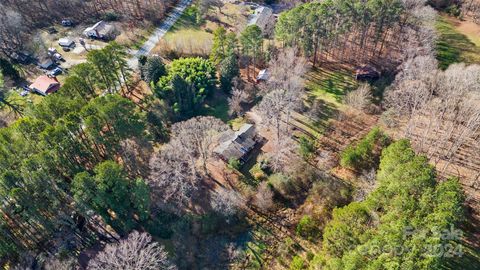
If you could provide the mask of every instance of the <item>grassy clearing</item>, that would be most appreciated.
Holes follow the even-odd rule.
[[[166,56],[171,59],[183,56],[201,56],[205,57],[209,55],[213,44],[213,31],[221,26],[233,32],[239,32],[246,23],[246,13],[247,11],[237,5],[230,4],[226,4],[220,12],[216,9],[210,11],[210,15],[205,18],[199,20],[197,6],[189,6],[182,15],[172,27],[161,42],[154,49],[155,53]]]
[[[294,117],[297,123],[299,129],[312,138],[318,138],[324,131],[327,126],[328,128],[329,120],[339,111],[344,111],[347,107],[342,102],[346,94],[350,91],[358,87],[358,82],[354,79],[351,71],[336,66],[327,68],[325,67],[312,69],[305,77],[306,81],[307,101],[306,99],[307,106],[315,106],[316,103],[321,105],[319,114],[314,117],[317,121],[313,121],[307,117]]]
[[[341,103],[346,93],[358,87],[358,83],[354,79],[351,73],[345,70],[337,70],[333,71],[326,68],[315,68],[305,76],[307,77],[306,85],[307,93],[311,96],[309,99],[310,101],[312,96],[327,103],[331,104],[338,109],[342,109],[345,106]]]
[[[197,10],[195,6],[190,6],[185,11],[154,49],[155,53],[168,56],[166,58],[177,58],[181,56],[207,56],[210,52],[213,41],[213,35],[201,28],[201,23],[197,23]]]
[[[184,56],[205,56],[209,55],[212,47],[213,41],[213,35],[204,31],[195,29],[183,29],[167,34],[157,47],[160,51],[167,52],[167,56],[169,51],[174,52],[179,55]],[[160,53],[161,55],[165,55],[164,53]]]
[[[437,21],[436,28],[439,34],[436,48],[437,54],[437,58],[439,61],[439,65],[441,69],[446,69],[450,64],[462,62],[469,64],[480,63],[480,47],[473,42],[479,38],[475,37],[474,41],[466,35],[458,30],[453,20],[445,17],[442,17]]]

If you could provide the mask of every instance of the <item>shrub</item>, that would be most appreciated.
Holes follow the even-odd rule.
[[[299,270],[304,269],[305,265],[305,262],[303,258],[297,255],[298,256],[293,257],[292,262],[290,264],[289,269],[292,270]]]
[[[461,15],[461,11],[459,7],[455,4],[448,6],[445,10],[445,12],[452,16],[457,17],[459,17]]]
[[[117,13],[111,12],[107,12],[107,13],[103,15],[103,20],[108,21],[117,21],[120,17]]]
[[[267,176],[261,168],[259,163],[257,163],[251,168],[249,172],[253,177],[255,180],[259,181],[263,181],[267,179]]]
[[[371,130],[368,134],[355,145],[349,145],[341,154],[341,158],[340,163],[342,167],[350,168],[357,170],[366,169],[372,166],[377,162],[378,156],[382,148],[388,145],[390,139],[377,127]]]
[[[297,188],[291,179],[287,176],[283,174],[279,173],[275,174],[274,174],[269,177],[269,183],[280,195],[286,199],[293,198],[291,197],[297,194]]]
[[[229,159],[228,163],[228,167],[235,170],[239,170],[241,165],[240,161],[238,159],[232,158],[230,159]]]
[[[316,149],[315,148],[315,142],[303,136],[299,138],[299,152],[301,156],[305,159],[309,159],[314,153]]]
[[[314,240],[318,237],[319,233],[318,226],[311,216],[307,215],[304,215],[300,220],[296,228],[296,233],[310,241]]]

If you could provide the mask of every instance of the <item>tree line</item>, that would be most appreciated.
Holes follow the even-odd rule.
[[[161,124],[152,122],[147,113],[139,109],[134,103],[114,92],[124,91],[128,87],[130,70],[126,66],[124,49],[113,42],[103,49],[89,52],[86,62],[72,68],[58,93],[46,97],[40,103],[22,110],[23,117],[7,127],[0,129],[0,165],[1,201],[1,222],[2,232],[0,258],[11,259],[25,250],[48,250],[47,240],[52,238],[54,233],[60,230],[77,238],[80,246],[89,246],[96,238],[111,234],[105,228],[108,223],[121,235],[140,222],[151,222],[149,207],[149,189],[143,179],[148,176],[148,159],[144,156],[151,151],[150,138],[155,138]],[[104,219],[100,221],[95,216],[99,215]]]
[[[323,235],[323,251],[316,256],[311,263],[315,266],[324,269],[378,269],[386,267],[406,269],[436,269],[443,265],[447,258],[461,255],[461,244],[455,244],[461,236],[455,226],[462,222],[464,217],[463,203],[464,199],[462,189],[457,179],[450,179],[440,182],[436,178],[435,170],[429,163],[425,156],[417,156],[407,140],[399,140],[383,150],[377,175],[378,186],[364,201],[352,203],[345,207],[334,210],[332,219],[325,228]]]
[[[425,1],[373,0],[365,1],[353,0],[343,1],[329,0],[318,2],[312,2],[300,5],[280,15],[275,30],[276,38],[286,46],[296,46],[302,49],[303,53],[312,60],[314,66],[324,61],[352,62],[358,64],[374,61],[383,60],[380,64],[388,64],[387,59],[394,59],[398,64],[399,53],[407,40],[417,31],[418,22],[415,18],[419,15],[417,11],[425,6]]]

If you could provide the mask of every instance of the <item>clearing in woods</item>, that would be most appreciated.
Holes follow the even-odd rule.
[[[436,27],[438,31],[437,54],[437,58],[440,63],[440,68],[445,69],[451,64],[455,63],[464,62],[468,64],[480,63],[480,27],[473,22],[465,21],[443,16],[437,22]]]

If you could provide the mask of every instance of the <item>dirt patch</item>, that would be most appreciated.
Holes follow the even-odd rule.
[[[480,46],[480,25],[477,24],[473,22],[467,21],[460,21],[457,25],[456,23],[457,28],[460,32],[464,34],[474,43],[478,46]]]

